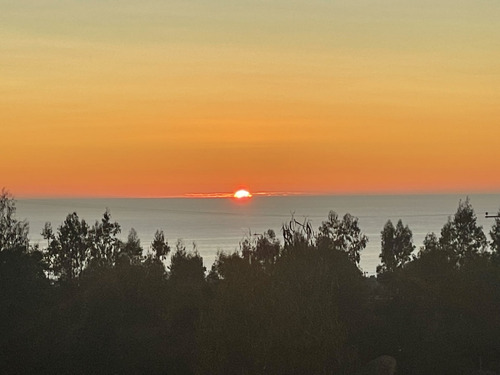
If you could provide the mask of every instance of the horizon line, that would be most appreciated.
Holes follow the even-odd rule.
[[[441,190],[433,191],[376,191],[354,192],[327,192],[317,191],[313,192],[279,191],[263,191],[251,192],[252,197],[264,197],[323,196],[390,196],[433,195],[472,195],[495,194],[500,194],[500,190],[470,190],[466,191],[454,190],[445,191]],[[234,192],[189,193],[172,195],[110,195],[72,195],[68,194],[56,195],[17,195],[7,190],[15,199],[221,199],[234,198]]]

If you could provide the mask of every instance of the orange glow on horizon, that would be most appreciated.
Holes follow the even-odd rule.
[[[452,3],[364,2],[319,1],[293,2],[282,8],[272,2],[258,3],[235,1],[230,8],[224,3],[193,2],[188,8],[183,2],[138,2],[117,11],[111,2],[49,2],[42,12],[39,0],[3,4],[0,37],[4,53],[0,53],[0,135],[0,185],[20,197],[231,197],[241,180],[252,187],[253,196],[304,194],[375,194],[469,192],[500,192],[498,145],[500,137],[500,50],[498,46],[500,2],[462,2],[459,8]]]

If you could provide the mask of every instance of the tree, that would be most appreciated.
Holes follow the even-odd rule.
[[[171,259],[171,265],[169,266],[170,272],[170,279],[175,282],[179,281],[182,282],[200,282],[204,280],[205,267],[203,265],[203,259],[197,251],[195,245],[192,252],[188,252],[184,244],[181,240],[178,240],[176,246],[176,250]]]
[[[58,229],[56,234],[54,234],[50,223],[46,223],[42,234],[44,238],[48,240],[47,258],[50,270],[56,278],[66,281],[71,281],[78,277],[88,264],[90,252],[89,231],[89,227],[85,220],[80,220],[76,212],[68,215],[65,220]]]
[[[268,269],[275,263],[280,255],[281,246],[279,241],[276,237],[275,233],[271,228],[263,234],[256,236],[257,237],[251,235],[240,243],[242,257],[247,260],[251,264],[260,264],[263,268]]]
[[[131,228],[129,232],[127,240],[124,244],[121,252],[127,256],[130,260],[132,264],[139,264],[141,260],[143,252],[137,232],[134,228]]]
[[[193,251],[188,251],[180,239],[176,245],[176,250],[171,257],[170,274],[168,281],[170,296],[172,303],[169,304],[168,311],[171,327],[169,334],[173,344],[173,351],[172,355],[176,357],[176,365],[171,370],[172,373],[193,373],[193,371],[188,369],[192,368],[196,360],[196,351],[192,349],[197,346],[197,331],[206,301],[206,297],[204,292],[205,282],[205,269],[203,265],[203,260],[193,244]]]
[[[404,226],[401,220],[399,220],[395,228],[389,219],[381,233],[381,242],[382,248],[380,256],[382,264],[377,267],[377,273],[380,274],[388,272],[393,272],[397,269],[401,268],[411,259],[411,255],[415,247],[413,244],[412,233],[408,226]]]
[[[360,252],[365,248],[368,241],[368,237],[362,233],[358,225],[358,219],[347,212],[341,220],[335,211],[329,211],[328,220],[323,222],[319,229],[319,233],[316,240],[318,248],[325,247],[341,251],[347,253],[350,260],[357,265],[359,265],[360,259]]]
[[[56,278],[66,281],[73,280],[79,277],[84,270],[91,265],[92,268],[105,267],[111,267],[115,265],[119,253],[121,241],[116,237],[120,230],[119,224],[111,221],[111,214],[106,210],[101,221],[96,223],[91,227],[87,224],[85,220],[79,218],[76,212],[69,214],[64,221],[58,228],[55,234],[50,223],[46,223],[42,235],[48,242],[46,257],[51,271]]]
[[[245,259],[237,252],[233,252],[232,254],[227,254],[223,252],[219,251],[215,260],[207,277],[207,281],[214,283],[221,280],[227,280],[232,281],[236,280],[241,279],[244,272],[245,271],[250,268],[250,263]]]
[[[89,234],[90,240],[92,246],[90,250],[91,260],[92,265],[99,267],[106,266],[108,267],[114,265],[120,252],[121,242],[117,237],[117,236],[121,231],[120,225],[116,222],[111,222],[111,214],[108,209],[103,213],[103,217],[100,222],[96,221]]]
[[[157,230],[151,245],[151,252],[147,254],[147,255],[142,263],[143,266],[147,268],[150,276],[158,280],[163,280],[166,272],[164,262],[166,258],[170,251],[170,247],[164,235],[163,231]]]
[[[282,233],[284,240],[283,252],[285,253],[301,251],[307,251],[311,247],[314,234],[310,221],[306,219],[301,223],[295,219],[292,214],[291,220],[287,223],[282,224]]]
[[[439,240],[435,233],[428,233],[424,239],[423,243],[416,257],[415,256],[412,263],[413,270],[411,271],[419,275],[417,276],[427,280],[442,277],[444,273],[451,271],[453,268],[450,264],[448,255],[443,249],[439,242]]]
[[[423,245],[420,250],[419,255],[424,254],[433,253],[437,251],[439,251],[440,247],[439,245],[439,241],[435,233],[431,232],[433,233],[428,233],[424,239],[423,244]]]
[[[484,252],[487,246],[487,240],[481,226],[477,225],[477,218],[468,198],[464,201],[460,201],[457,211],[453,217],[448,218],[448,222],[444,225],[441,231],[441,236],[439,240],[439,244],[448,255],[451,261],[458,266],[463,265],[464,262]]]
[[[20,221],[15,218],[16,209],[15,202],[11,194],[3,187],[0,197],[0,251],[8,249],[15,249],[13,248],[28,250],[29,242],[28,236],[29,230],[29,225],[27,221],[23,220]]]
[[[28,237],[29,225],[27,220],[17,220],[15,200],[7,190],[2,189],[0,193],[0,333],[0,360],[2,372],[8,374],[28,372],[26,357],[30,355],[33,350],[33,340],[31,340],[33,333],[37,331],[39,318],[43,312],[49,283],[45,274],[45,264],[43,260],[43,254],[38,250],[38,246],[30,246]]]
[[[152,248],[154,258],[159,260],[163,262],[171,250],[169,245],[165,238],[163,231],[157,230],[156,232],[151,246]]]

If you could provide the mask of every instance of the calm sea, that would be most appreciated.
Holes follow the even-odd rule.
[[[273,228],[279,236],[282,224],[290,220],[292,214],[300,221],[308,218],[315,229],[326,219],[329,211],[333,210],[342,216],[348,212],[359,218],[360,227],[369,238],[369,242],[361,257],[361,267],[369,275],[374,274],[379,261],[380,245],[380,233],[387,220],[396,221],[401,218],[404,224],[408,224],[413,233],[414,243],[418,249],[427,233],[434,232],[438,234],[450,215],[455,213],[460,199],[466,199],[464,195],[381,195],[377,196],[312,196],[256,197],[244,202],[221,198],[207,199],[69,199],[17,199],[17,217],[28,220],[30,224],[30,238],[33,243],[38,243],[43,247],[45,243],[40,234],[45,222],[51,222],[55,229],[62,223],[68,213],[75,212],[91,224],[100,219],[107,207],[111,212],[112,218],[120,224],[122,229],[121,238],[125,239],[130,229],[135,228],[145,249],[149,248],[156,229],[162,229],[172,246],[178,239],[182,239],[189,249],[194,241],[208,270],[214,262],[217,251],[232,252],[239,249],[239,242],[250,233],[257,234]],[[479,221],[487,235],[494,221],[485,217],[485,212],[496,213],[500,206],[500,194],[469,195]]]

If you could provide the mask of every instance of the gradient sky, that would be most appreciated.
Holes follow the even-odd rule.
[[[168,196],[233,191],[242,186],[257,191],[324,193],[463,192],[500,191],[500,1],[342,0],[275,1],[225,0],[0,0],[0,184],[17,196]]]

